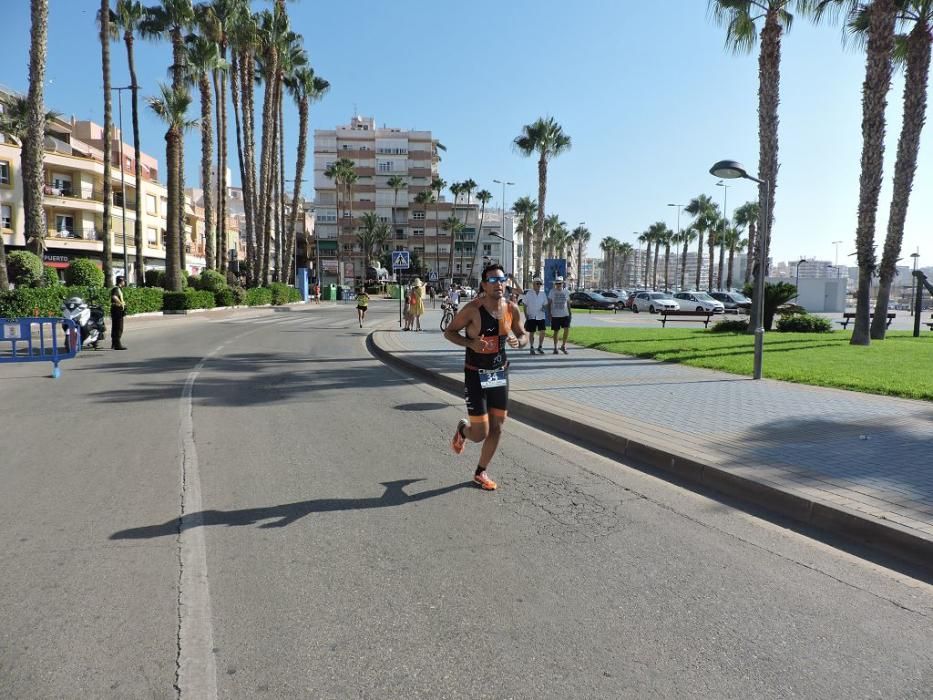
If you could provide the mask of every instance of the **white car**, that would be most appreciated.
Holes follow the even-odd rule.
[[[705,292],[680,292],[673,295],[679,304],[681,309],[700,312],[710,312],[716,314],[724,313],[725,307],[723,303],[715,299]]]
[[[679,303],[669,294],[661,292],[641,291],[636,294],[632,302],[632,311],[637,313],[643,310],[653,313],[664,311],[678,311],[680,307]]]

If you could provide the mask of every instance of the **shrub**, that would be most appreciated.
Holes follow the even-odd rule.
[[[182,289],[198,289],[199,280],[199,276],[183,273],[179,273],[182,281]]]
[[[797,289],[795,285],[785,282],[769,283],[765,282],[764,309],[764,321],[763,325],[766,330],[771,330],[773,325],[773,321],[778,308],[797,296]],[[749,284],[744,289],[745,295],[754,300],[754,290],[753,285]]]
[[[228,287],[224,287],[224,288],[212,293],[214,294],[215,305],[219,307],[227,307],[235,305],[235,298],[233,290]]]
[[[268,305],[272,303],[272,293],[271,289],[263,287],[258,287],[246,290],[245,301],[248,306],[253,306]]]
[[[227,283],[223,274],[215,270],[204,270],[200,275],[197,284],[197,289],[205,291],[209,291],[216,294],[227,287]]]
[[[43,269],[44,286],[49,287],[60,286],[61,282],[57,271],[54,267],[44,266]]]
[[[151,269],[145,271],[145,283],[146,287],[164,287],[164,281],[165,273],[161,270]]]
[[[103,287],[105,281],[103,271],[99,269],[91,260],[84,258],[79,258],[72,261],[66,271],[65,275],[67,285],[72,286]]]
[[[832,330],[831,321],[823,317],[805,313],[801,314],[786,315],[779,319],[777,323],[777,330],[782,332],[815,333],[828,332]]]
[[[37,287],[41,285],[43,280],[43,267],[41,259],[33,253],[26,251],[13,251],[7,255],[7,268],[9,281],[19,287]]]
[[[59,316],[61,312],[61,305],[64,300],[70,297],[77,296],[83,298],[88,304],[100,306],[108,313],[110,304],[108,291],[102,287],[72,287],[61,285],[52,287],[34,288],[22,287],[12,291],[0,292],[0,316],[5,318],[28,317],[35,315],[38,309],[38,316]]]
[[[745,333],[748,329],[748,320],[722,320],[712,326],[711,331],[717,333]]]
[[[238,276],[233,272],[228,269],[225,274],[225,278],[228,286],[238,286],[240,282]]]
[[[163,297],[163,309],[168,311],[197,309],[214,307],[214,296],[211,292],[192,290],[186,290],[182,292],[164,292]]]
[[[123,291],[127,314],[134,314],[152,312],[157,312],[163,310],[163,297],[164,293],[161,288],[124,288]]]
[[[282,305],[288,303],[289,293],[289,287],[283,283],[273,282],[268,287],[271,292],[271,303],[274,305]]]
[[[234,297],[234,301],[235,305],[245,305],[247,296],[247,290],[240,286],[235,286],[231,288]]]

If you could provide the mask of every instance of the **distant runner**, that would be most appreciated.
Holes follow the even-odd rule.
[[[362,287],[356,296],[359,325],[362,329],[366,313],[368,309],[369,298],[365,291]]]
[[[456,454],[463,454],[466,440],[483,443],[479,460],[473,479],[474,483],[484,490],[496,490],[497,484],[487,475],[487,468],[497,449],[503,424],[507,416],[508,390],[506,343],[513,348],[523,347],[528,341],[520,320],[520,311],[515,304],[504,299],[504,290],[507,279],[500,264],[490,264],[482,271],[481,288],[485,293],[465,305],[450,323],[444,334],[449,341],[466,348],[465,369],[465,397],[469,420],[460,419],[450,446]],[[466,329],[465,338],[460,331]]]

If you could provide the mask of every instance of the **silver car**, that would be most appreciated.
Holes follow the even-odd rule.
[[[724,313],[725,307],[723,303],[715,299],[705,292],[679,292],[673,296],[680,305],[681,309],[701,312]]]
[[[662,311],[678,311],[680,308],[679,303],[668,293],[648,291],[642,291],[635,294],[631,307],[633,312],[637,313],[644,310],[654,313]]]

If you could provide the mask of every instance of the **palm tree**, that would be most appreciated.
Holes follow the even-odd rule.
[[[352,198],[352,185],[356,182],[357,178],[353,161],[347,158],[342,158],[331,164],[323,174],[334,181],[335,185],[337,212],[336,220],[337,240],[338,284],[343,285],[343,268],[342,263],[340,233],[343,226],[343,217],[340,209],[341,187],[346,195],[344,199],[345,205],[349,207],[350,229],[350,235],[353,231]]]
[[[897,36],[895,56],[906,71],[903,98],[903,118],[894,171],[893,189],[884,248],[879,273],[879,285],[875,310],[870,327],[870,338],[884,340],[887,326],[887,311],[892,280],[896,274],[896,263],[901,253],[904,226],[917,163],[921,133],[925,120],[928,80],[931,56],[931,38],[933,34],[933,0],[901,0],[898,20],[914,23],[908,35]]]
[[[141,3],[136,0],[117,0],[115,11],[110,13],[111,36],[116,39],[121,31],[126,48],[131,90],[131,105],[134,152],[134,178],[136,185],[134,235],[136,282],[137,286],[143,286],[145,268],[144,253],[142,207],[142,191],[141,187],[142,173],[139,120],[138,93],[139,88],[136,74],[134,45],[135,35],[145,15],[145,9]]]
[[[289,255],[293,257],[300,196],[302,180],[307,151],[307,138],[309,122],[309,108],[312,100],[317,101],[328,91],[330,86],[328,81],[315,75],[313,69],[309,67],[301,67],[290,76],[286,84],[298,107],[299,113],[299,138],[289,228]]]
[[[451,218],[456,218],[456,207],[458,203],[459,196],[463,193],[463,184],[459,182],[453,182],[448,188],[453,196],[453,202],[451,210]],[[455,253],[455,238],[453,228],[449,227],[445,229],[450,231],[449,271],[451,279],[451,283],[453,283],[453,276]],[[455,232],[459,234],[463,228],[462,224]],[[461,274],[462,272],[462,242],[461,244]]]
[[[426,222],[427,212],[427,208],[434,200],[433,193],[427,190],[422,190],[416,194],[414,200],[415,204],[423,207],[425,223]],[[435,239],[435,258],[434,271],[436,274],[438,265],[436,241]],[[427,246],[425,243],[425,256],[427,256]]]
[[[620,280],[620,284],[624,284],[625,276],[625,268],[629,261],[633,258],[634,252],[634,248],[632,244],[628,242],[617,242],[616,252],[620,258],[620,271],[621,275]]]
[[[637,236],[637,241],[641,244],[645,245],[646,253],[645,260],[644,281],[645,289],[649,289],[650,274],[649,276],[651,253],[651,247],[653,243],[652,233],[650,231],[646,231]]]
[[[665,243],[670,231],[664,222],[659,221],[650,226],[648,232],[650,236],[650,240],[654,243],[655,248],[654,252],[653,273],[653,288],[658,289],[658,266],[660,258],[660,246]]]
[[[522,236],[523,258],[522,262],[523,272],[522,279],[526,285],[529,279],[531,248],[532,225],[537,209],[537,205],[530,197],[524,196],[513,202],[512,211],[519,219],[517,230]]]
[[[43,202],[43,166],[45,127],[44,86],[47,52],[48,0],[30,0],[31,22],[29,63],[29,88],[27,98],[28,115],[26,132],[22,141],[21,162],[25,219],[25,235],[27,247],[40,256],[45,248],[46,224]]]
[[[218,260],[222,256],[223,241],[216,238],[214,226],[214,197],[211,184],[211,169],[213,158],[212,97],[210,76],[224,67],[217,44],[205,36],[189,35],[186,40],[187,44],[186,71],[187,82],[198,86],[200,94],[201,112],[200,122],[202,153],[201,164],[201,177],[203,189],[205,244],[205,261],[207,269],[215,269],[215,240]]]
[[[750,53],[759,37],[757,23],[763,19],[760,33],[758,114],[759,118],[759,158],[758,175],[764,182],[759,187],[759,206],[769,214],[763,230],[772,231],[778,170],[778,111],[780,87],[780,63],[782,34],[791,27],[793,17],[789,10],[794,4],[806,8],[809,0],[710,0],[710,8],[716,21],[726,27],[726,44],[736,53]],[[750,334],[758,327],[757,305],[753,305],[749,326]],[[766,277],[769,241],[765,240],[765,257],[758,269]],[[764,206],[766,201],[771,203],[769,207]],[[699,271],[697,286],[699,290]]]
[[[571,148],[571,138],[552,117],[538,119],[532,123],[524,126],[520,135],[514,139],[514,145],[525,157],[538,154],[538,198],[537,209],[538,219],[535,234],[535,251],[538,273],[543,270],[542,246],[544,234],[545,212],[545,204],[547,188],[547,167],[550,160]]]
[[[439,265],[439,229],[440,225],[439,212],[439,206],[441,193],[447,186],[447,182],[438,176],[432,178],[430,188],[434,193],[435,215],[435,257],[438,279],[441,279]],[[433,142],[434,150],[433,157],[440,161],[437,149],[446,150],[440,142]],[[452,267],[451,269],[451,280],[452,278]]]
[[[707,244],[709,252],[708,280],[707,291],[713,291],[714,287],[714,270],[716,258],[715,255],[715,250],[718,244],[723,220],[719,217],[717,212],[716,217],[710,216],[708,220],[708,231]]]
[[[277,116],[277,124],[276,135],[277,153],[275,176],[277,180],[277,194],[276,227],[277,235],[276,258],[276,279],[280,282],[286,280],[295,269],[294,242],[286,225],[286,203],[284,133],[284,95],[288,87],[288,83],[297,70],[307,67],[308,62],[307,55],[302,45],[301,35],[290,33],[283,40],[277,76],[275,112]]]
[[[678,235],[665,226],[664,230],[662,234],[661,241],[665,245],[664,263],[664,275],[665,291],[670,291],[669,270],[669,265],[671,248],[672,244],[676,242],[675,236]]]
[[[699,292],[703,259],[703,252],[704,234],[711,230],[713,224],[718,217],[718,207],[708,195],[702,194],[691,200],[683,210],[695,217],[692,227],[697,233],[698,246],[697,251],[697,265],[695,287]]]
[[[181,291],[180,270],[177,263],[178,257],[177,249],[180,244],[183,230],[179,230],[178,208],[184,208],[184,201],[180,198],[177,186],[180,165],[179,154],[184,131],[196,125],[198,120],[187,120],[187,111],[191,103],[191,98],[185,89],[175,90],[168,86],[160,85],[161,97],[150,97],[147,101],[150,107],[168,127],[165,135],[166,145],[167,180],[168,202],[166,240],[166,288],[170,291]]]
[[[442,226],[444,230],[449,232],[451,249],[449,259],[450,280],[452,285],[453,282],[454,241],[463,229],[463,223],[456,217],[452,215],[446,220]]]
[[[611,263],[613,251],[613,239],[607,236],[602,239],[599,244],[599,247],[603,254],[603,275],[602,284],[605,286],[611,286]]]
[[[365,212],[361,217],[361,226],[357,233],[357,238],[359,242],[364,256],[363,279],[365,280],[366,272],[370,266],[370,261],[373,250],[377,245],[380,249],[388,234],[388,227],[383,223],[379,222],[378,216],[373,212]]]
[[[476,196],[481,205],[480,219],[477,231],[477,238],[474,250],[474,255],[471,264],[471,280],[476,280],[475,288],[479,288],[479,274],[476,272],[479,261],[479,251],[480,253],[479,238],[482,233],[485,215],[485,207],[488,202],[492,200],[493,196],[490,192],[484,189],[479,191]]]
[[[399,191],[407,185],[406,180],[402,177],[398,175],[394,175],[387,179],[387,185],[393,190],[394,196],[392,211],[392,225],[395,226],[396,222],[396,211]]]
[[[684,291],[685,285],[686,266],[688,250],[690,243],[697,239],[698,234],[695,228],[691,225],[681,230],[680,237],[680,242],[683,247],[681,254],[680,289]]]
[[[734,226],[726,229],[724,236],[724,244],[729,250],[727,278],[725,288],[727,291],[733,289],[733,271],[734,259],[736,252],[739,252],[748,245],[748,240],[742,239],[740,231]],[[720,288],[722,288],[722,283],[720,280]]]
[[[152,39],[168,38],[172,45],[173,54],[172,75],[172,89],[176,91],[184,91],[186,53],[183,34],[194,25],[196,18],[191,0],[161,0],[161,4],[146,8],[146,15],[139,25],[140,34],[145,38]],[[185,248],[181,240],[185,230],[184,221],[185,212],[184,179],[184,143],[182,138],[177,156],[179,164],[175,185],[178,190],[176,196],[181,203],[175,211],[180,239],[175,260],[171,260],[171,267],[185,268]],[[170,267],[167,261],[166,268]]]
[[[112,283],[112,235],[111,226],[112,204],[112,184],[111,165],[113,149],[112,100],[110,80],[110,41],[111,37],[109,0],[101,0],[101,8],[98,13],[102,62],[104,108],[103,113],[103,207],[102,219],[103,237],[103,270],[105,287]],[[124,275],[128,274],[128,270],[124,270]]]
[[[583,265],[584,251],[591,238],[591,233],[586,227],[581,225],[576,227],[573,232],[574,240],[577,245],[578,288],[583,288]]]
[[[748,235],[747,244],[748,252],[744,279],[744,283],[748,284],[751,277],[752,270],[757,248],[756,237],[756,232],[759,215],[759,207],[757,202],[747,202],[735,210],[733,216],[733,220],[736,227],[741,231],[748,230]],[[727,285],[731,288],[731,284]]]

